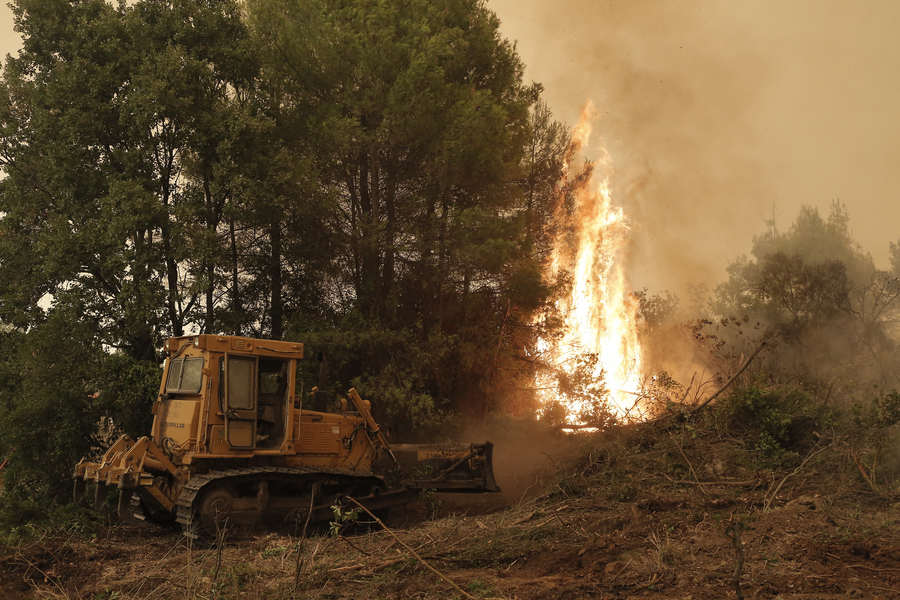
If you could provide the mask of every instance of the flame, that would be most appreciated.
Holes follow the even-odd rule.
[[[635,305],[621,259],[629,240],[629,228],[623,209],[612,204],[609,178],[612,173],[610,157],[605,149],[600,148],[601,157],[590,177],[576,189],[574,211],[568,213],[562,201],[557,216],[558,222],[569,226],[560,227],[547,268],[549,276],[564,271],[571,275],[571,291],[557,302],[557,307],[565,322],[563,337],[554,344],[542,342],[538,348],[546,354],[557,373],[573,374],[580,357],[596,357],[596,362],[580,363],[582,370],[586,365],[594,382],[604,382],[609,394],[604,396],[607,410],[618,419],[634,418],[634,410],[639,401],[641,385],[641,350],[636,328]],[[572,131],[572,141],[567,156],[569,163],[579,150],[587,145],[596,112],[590,102],[582,113],[581,121]],[[566,410],[566,424],[579,425],[579,416],[588,406],[588,400],[575,398],[565,400],[547,393],[542,401],[560,400]]]

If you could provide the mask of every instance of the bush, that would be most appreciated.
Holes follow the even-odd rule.
[[[721,405],[720,410],[726,415],[729,430],[747,433],[754,441],[754,447],[763,462],[780,463],[786,458],[786,453],[804,445],[806,436],[812,433],[822,422],[822,411],[815,408],[810,397],[803,391],[796,389],[768,389],[757,386],[737,387]],[[812,427],[799,428],[792,425],[807,421]]]

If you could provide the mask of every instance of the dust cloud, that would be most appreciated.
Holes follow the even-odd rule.
[[[556,118],[572,126],[584,101],[593,100],[601,115],[595,127],[613,159],[613,199],[623,205],[633,225],[633,242],[627,258],[633,287],[675,291],[684,303],[688,284],[707,283],[711,287],[723,279],[728,262],[749,251],[753,235],[763,232],[767,218],[786,228],[803,204],[820,207],[824,214],[834,198],[848,205],[854,234],[882,268],[887,266],[888,243],[899,238],[900,149],[900,37],[900,3],[887,1],[858,3],[847,0],[757,1],[752,3],[619,1],[603,3],[573,0],[549,3],[532,0],[489,0],[489,7],[500,16],[502,34],[515,42],[526,67],[525,80],[541,82]]]
[[[500,494],[486,494],[479,496],[442,494],[443,498],[458,512],[475,513],[512,505],[546,492],[546,482],[561,473],[565,465],[582,453],[585,441],[591,436],[569,436],[548,428],[542,423],[531,418],[515,418],[505,415],[495,414],[485,419],[468,421],[456,437],[461,443],[480,443],[487,440],[494,444],[493,457],[493,468],[496,481],[501,490]]]

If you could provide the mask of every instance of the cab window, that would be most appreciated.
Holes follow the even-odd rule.
[[[166,391],[176,393],[188,393],[193,394],[199,392],[201,384],[203,364],[203,359],[198,357],[196,358],[186,358],[173,360],[170,365],[166,385]]]
[[[240,358],[230,357],[228,361],[228,407],[232,409],[239,409],[248,410],[254,408],[255,368],[255,361]]]

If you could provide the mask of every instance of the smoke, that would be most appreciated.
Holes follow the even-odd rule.
[[[560,473],[564,465],[581,454],[590,436],[565,436],[530,418],[519,419],[496,414],[485,420],[467,422],[458,435],[459,441],[464,443],[481,442],[488,440],[494,443],[493,458],[493,468],[496,481],[501,490],[500,494],[486,494],[479,498],[460,498],[458,502],[451,504],[455,507],[466,506],[467,508],[458,512],[484,511],[501,506],[510,506],[545,492],[545,483]],[[451,501],[452,495],[444,494],[445,501]]]
[[[900,151],[900,115],[893,109],[900,101],[900,36],[893,35],[900,20],[900,4],[889,2],[814,1],[733,3],[715,2],[592,2],[572,0],[548,3],[531,0],[490,0],[489,5],[501,18],[501,33],[515,41],[526,66],[526,80],[541,82],[556,118],[572,126],[584,101],[593,100],[601,114],[595,126],[611,156],[615,174],[612,180],[613,200],[622,204],[633,225],[633,245],[627,258],[632,287],[674,291],[684,300],[687,284],[707,283],[711,287],[724,278],[726,264],[749,250],[752,239],[774,215],[783,227],[793,220],[802,203],[825,209],[838,197],[849,206],[855,235],[880,263],[887,263],[887,243],[900,235],[889,223],[900,221],[900,205],[894,196],[900,185],[900,172],[894,168]],[[587,148],[585,154],[593,159],[600,154]]]

